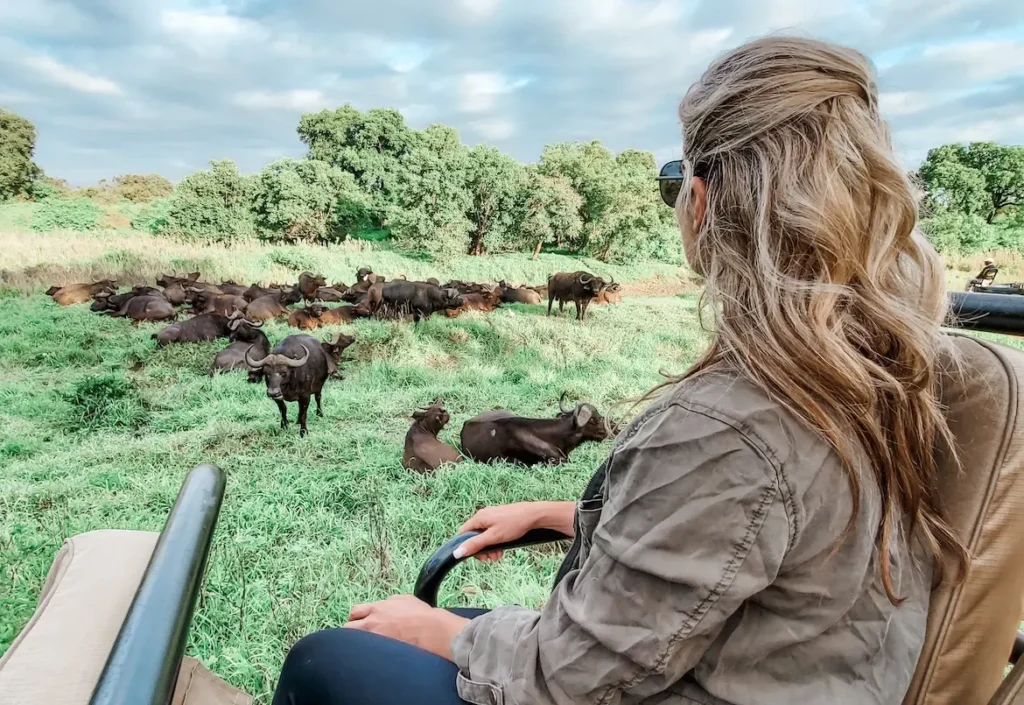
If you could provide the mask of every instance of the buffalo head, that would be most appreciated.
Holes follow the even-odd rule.
[[[412,416],[413,420],[423,429],[436,436],[447,424],[451,417],[442,404],[434,404],[428,407],[416,409]]]
[[[577,404],[575,408],[566,408],[565,403],[568,395],[564,391],[559,401],[559,411],[558,418],[572,417],[574,426],[581,431],[585,440],[602,441],[614,436],[612,426],[598,411],[594,406],[588,403]]]
[[[292,370],[302,367],[310,357],[310,350],[303,343],[304,353],[301,358],[294,359],[282,354],[271,354],[261,359],[253,359],[250,354],[252,350],[251,346],[245,351],[244,358],[250,370],[262,371],[267,384],[267,396],[275,400],[283,400],[282,386],[291,374]]]

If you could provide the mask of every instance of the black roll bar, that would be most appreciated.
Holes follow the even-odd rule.
[[[1024,295],[982,293],[974,292],[951,292],[949,296],[951,313],[954,319],[951,327],[980,331],[1016,335],[1024,335]]]
[[[199,465],[188,474],[158,540],[152,556],[90,700],[90,705],[168,705],[174,691],[191,621],[225,488],[225,473],[214,465]]]

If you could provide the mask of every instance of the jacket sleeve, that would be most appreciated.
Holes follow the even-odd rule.
[[[582,567],[569,572],[540,612],[518,607],[502,607],[472,621],[452,642],[453,658],[460,670],[458,686],[462,698],[479,705],[574,705],[631,702],[663,691],[693,669],[730,617],[747,599],[773,583],[790,544],[791,529],[782,496],[780,472],[767,450],[744,433],[740,424],[703,407],[676,402],[644,420],[614,451],[609,466],[607,497],[593,534],[593,543]]]

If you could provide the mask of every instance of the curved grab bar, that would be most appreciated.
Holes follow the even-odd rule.
[[[452,569],[465,559],[455,559],[454,552],[457,547],[480,532],[466,532],[452,538],[435,551],[422,567],[414,588],[413,595],[433,607],[437,607],[437,595],[441,584]],[[572,538],[552,529],[536,529],[528,532],[518,540],[491,546],[488,550],[506,550],[567,540]]]

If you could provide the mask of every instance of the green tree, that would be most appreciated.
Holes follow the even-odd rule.
[[[390,206],[389,225],[399,246],[410,250],[424,251],[443,256],[450,256],[467,251],[472,224],[466,215],[473,201],[467,187],[468,151],[461,143],[458,132],[447,126],[435,124],[430,126],[420,134],[417,146],[402,159],[394,196],[394,203]]]
[[[0,108],[0,201],[6,200],[26,191],[34,179],[41,175],[41,171],[32,160],[36,138],[36,130],[32,123],[17,114]]]
[[[368,226],[367,208],[369,199],[362,191],[351,174],[324,161],[309,159],[301,160],[283,159],[269,165],[260,173],[253,200],[256,225],[263,233],[291,240],[302,240],[319,243],[343,240],[345,236]]]
[[[185,177],[174,189],[166,215],[166,223],[160,231],[180,238],[220,242],[230,242],[252,237],[256,232],[252,204],[256,183],[256,177],[241,175],[232,160],[211,161],[211,169],[193,173]]]
[[[173,184],[166,178],[158,174],[141,175],[137,174],[127,174],[114,177],[113,190],[121,197],[134,203],[145,203],[170,196],[173,190]]]
[[[583,225],[579,238],[558,243],[559,247],[565,245],[574,251],[583,250],[615,202],[617,164],[614,155],[597,140],[587,143],[560,143],[546,146],[541,155],[539,169],[543,175],[565,178],[582,198],[580,217]]]
[[[493,147],[478,145],[467,152],[467,186],[471,199],[467,217],[472,222],[468,251],[469,255],[483,255],[489,243],[497,244],[509,239],[510,230],[515,224],[515,204],[524,176],[523,165]]]
[[[307,157],[327,162],[352,174],[360,186],[371,199],[371,208],[377,225],[383,224],[394,200],[394,191],[398,182],[402,159],[416,146],[417,133],[407,126],[402,115],[396,110],[383,108],[371,109],[364,114],[347,104],[337,109],[305,114],[301,117],[298,129],[299,138],[309,149]]]
[[[921,222],[921,229],[935,248],[942,253],[952,255],[964,255],[1003,246],[1002,229],[991,225],[981,216],[976,214],[967,214],[955,211],[945,211]]]
[[[533,248],[535,258],[545,243],[572,242],[578,240],[583,227],[580,212],[584,201],[566,178],[558,176],[548,176],[541,173],[534,167],[527,167],[517,200],[519,206],[517,210],[518,222],[513,231],[515,238],[509,242],[509,249],[522,249]]]
[[[918,173],[928,193],[928,204],[935,214],[948,210],[966,215],[980,215],[991,225],[1000,215],[1012,215],[1019,206],[1024,205],[1024,147],[999,145],[992,142],[975,142],[968,145],[950,144],[930,150]]]

